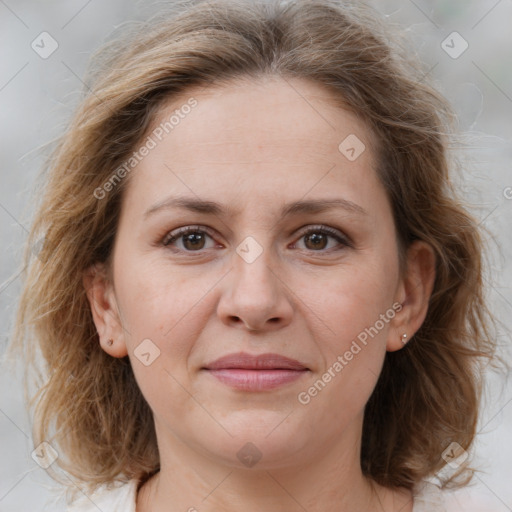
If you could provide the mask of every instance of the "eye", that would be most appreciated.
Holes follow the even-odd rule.
[[[337,230],[326,226],[318,225],[320,226],[313,226],[309,228],[304,232],[302,232],[300,239],[305,241],[306,250],[311,250],[314,252],[321,252],[325,251],[329,238],[333,239],[340,245],[343,247],[352,247],[351,241]],[[340,246],[336,249],[336,244],[334,250],[341,250]]]
[[[203,226],[186,226],[177,229],[167,234],[163,239],[161,243],[163,246],[171,248],[178,242],[182,242],[182,247],[177,247],[174,252],[199,252],[213,247],[205,247],[207,237],[213,240],[213,234],[210,229]],[[326,250],[329,238],[333,239],[338,243],[334,245],[334,250],[340,250],[344,247],[352,247],[351,241],[339,231],[326,226],[319,225],[310,227],[301,233],[299,241],[304,238],[306,249],[315,252],[331,252]]]
[[[205,244],[206,237],[212,238],[207,229],[201,226],[186,226],[169,233],[162,241],[162,245],[168,247],[181,240],[183,244],[183,248],[178,248],[178,250],[184,250],[187,252],[194,252],[206,249]]]

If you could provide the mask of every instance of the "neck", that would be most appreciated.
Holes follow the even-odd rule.
[[[268,509],[277,512],[303,511],[314,512],[351,512],[355,510],[362,512],[412,512],[412,498],[410,492],[403,490],[392,491],[373,483],[363,475],[360,466],[360,443],[349,443],[337,440],[327,444],[325,450],[315,450],[315,455],[291,462],[282,460],[265,461],[265,456],[251,468],[241,468],[228,460],[220,462],[207,454],[191,448],[172,435],[158,435],[161,458],[161,470],[142,486],[138,494],[136,512],[170,512],[179,511],[198,512],[234,511],[257,512]],[[348,431],[344,439],[354,439]],[[360,425],[354,425],[355,432]]]

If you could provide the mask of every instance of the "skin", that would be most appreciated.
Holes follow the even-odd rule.
[[[199,103],[142,161],[130,175],[115,241],[112,274],[98,264],[83,277],[103,350],[113,357],[129,356],[138,385],[153,411],[162,470],[141,487],[137,497],[137,512],[266,510],[281,511],[412,511],[413,501],[410,491],[376,486],[362,475],[359,458],[364,407],[374,389],[386,352],[403,349],[402,333],[411,338],[424,321],[434,280],[434,252],[424,242],[416,242],[407,250],[407,272],[400,273],[395,229],[389,201],[376,173],[373,135],[357,116],[333,105],[329,90],[306,80],[269,77],[202,89],[194,88],[165,106],[155,126],[193,96]],[[275,352],[299,360],[311,370],[299,379],[268,392],[235,391],[200,368],[223,355],[241,351],[256,354]],[[323,375],[364,329],[372,326],[397,302],[404,306],[306,406],[296,398]],[[234,210],[226,215],[215,215],[163,208],[145,218],[144,213],[158,203],[176,195],[215,201]],[[363,207],[365,214],[334,208],[321,213],[303,213],[280,218],[282,206],[297,200],[342,198]],[[168,248],[160,243],[165,234],[190,224],[212,229],[194,246],[181,236]],[[353,242],[350,247],[328,235],[315,243],[302,232],[316,225],[330,226]],[[367,148],[355,161],[349,161],[337,147],[350,134],[356,134]],[[150,339],[161,354],[147,367],[133,353],[143,339]],[[256,240],[263,252],[250,264],[235,251],[248,235]],[[253,467],[244,466],[236,454],[247,442],[252,442],[263,456]]]

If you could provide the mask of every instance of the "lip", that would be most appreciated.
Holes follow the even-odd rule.
[[[275,370],[279,369],[290,370],[308,370],[308,368],[297,360],[286,357],[279,354],[271,353],[266,353],[258,355],[252,355],[242,352],[225,355],[203,367],[210,370],[233,369],[260,370]]]
[[[275,388],[298,379],[311,370],[299,361],[274,353],[267,353],[259,355],[252,355],[241,352],[221,357],[202,368],[225,384],[238,390],[251,391],[261,391]]]

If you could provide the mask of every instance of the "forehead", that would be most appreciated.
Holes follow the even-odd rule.
[[[154,147],[137,166],[130,178],[139,191],[146,191],[155,201],[165,192],[192,192],[214,196],[221,190],[225,193],[255,195],[257,191],[269,198],[288,193],[302,196],[315,187],[325,190],[342,184],[345,190],[360,188],[363,182],[375,184],[374,168],[375,138],[364,122],[354,112],[336,105],[336,97],[323,85],[303,79],[263,77],[258,80],[241,79],[226,84],[204,87],[194,86],[167,101],[160,109],[148,133],[155,142]],[[349,159],[345,153],[347,140],[361,154],[355,159]]]
[[[308,79],[270,76],[263,76],[256,79],[244,77],[231,80],[227,82],[210,86],[194,86],[171,98],[161,106],[159,113],[153,121],[152,130],[170,120],[173,113],[177,113],[181,110],[191,110],[186,107],[192,97],[199,106],[179,118],[179,126],[173,126],[172,131],[184,132],[181,142],[193,144],[206,139],[220,139],[224,135],[241,139],[246,135],[244,142],[248,144],[262,140],[271,143],[275,140],[281,144],[289,139],[291,143],[301,139],[314,141],[319,150],[332,148],[332,143],[351,133],[365,139],[369,145],[375,145],[375,138],[361,118],[339,96],[322,84]],[[194,134],[189,132],[183,118],[197,119],[200,115],[202,123],[193,125]]]

